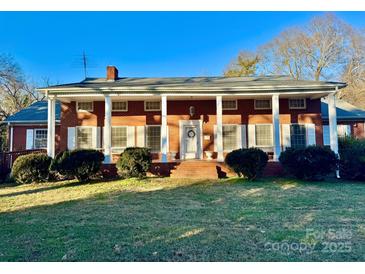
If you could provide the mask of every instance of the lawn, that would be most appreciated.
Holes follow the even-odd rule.
[[[152,178],[145,180],[124,180],[81,184],[70,181],[64,182],[15,186],[0,186],[0,261],[365,261],[365,184],[333,181],[323,182],[303,182],[287,179],[267,179],[255,182],[233,179],[218,181],[202,181]]]

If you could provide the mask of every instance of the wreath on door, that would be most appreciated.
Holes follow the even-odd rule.
[[[196,134],[194,130],[189,130],[187,133],[188,137],[190,138],[194,138]]]

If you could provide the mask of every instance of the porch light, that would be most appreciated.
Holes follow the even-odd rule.
[[[189,114],[191,117],[195,115],[195,107],[194,106],[190,106],[189,109]]]

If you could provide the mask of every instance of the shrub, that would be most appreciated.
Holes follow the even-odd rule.
[[[57,172],[61,175],[71,179],[71,178],[75,178],[82,182],[90,180],[94,176],[100,171],[102,163],[104,159],[104,154],[96,150],[88,149],[83,150],[79,149],[81,150],[65,151],[58,153],[52,162],[51,166],[51,170]]]
[[[17,182],[22,184],[36,182],[36,183],[41,182],[47,181],[49,174],[49,167],[52,159],[45,154],[36,154],[32,154],[24,155],[17,157],[13,165],[11,175]]]
[[[123,153],[122,152],[118,160],[116,165],[118,170],[118,174],[124,178],[135,177],[142,178],[146,176],[146,173],[149,169],[151,167],[152,159],[149,148],[130,147],[125,149]]]
[[[296,177],[297,178],[307,180],[323,180],[324,177],[336,169],[337,162],[337,158],[334,152],[328,148],[319,146],[310,146],[305,148],[299,149],[289,148],[282,152],[279,159],[284,169],[287,173]]]
[[[249,148],[247,149],[238,149],[228,153],[225,159],[225,163],[239,176],[243,176],[249,179],[249,180],[253,180],[262,175],[262,173],[268,161],[268,157],[266,153],[260,149],[256,148]]]
[[[363,139],[361,140],[353,138],[345,138],[339,140],[339,153],[340,157],[339,161],[340,173],[341,178],[353,180],[365,180],[365,140]]]

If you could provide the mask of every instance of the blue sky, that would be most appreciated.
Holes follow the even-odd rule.
[[[1,33],[0,38],[0,53],[10,53],[19,63],[27,75],[40,85],[43,84],[41,79],[47,77],[54,83],[62,83],[80,81],[84,76],[81,59],[84,50],[90,60],[89,77],[104,77],[106,64],[118,66],[120,76],[138,76],[142,77],[163,76],[208,76],[221,75],[226,65],[243,49],[252,50],[257,46],[271,39],[285,28],[308,21],[311,17],[320,13],[306,12],[0,12]],[[338,16],[357,27],[365,27],[365,12],[340,12]]]

